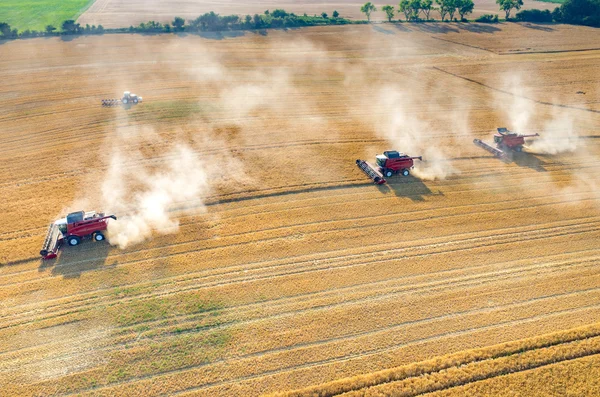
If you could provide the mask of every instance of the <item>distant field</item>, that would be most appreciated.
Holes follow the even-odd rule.
[[[297,14],[320,15],[323,11],[331,15],[336,9],[342,17],[354,20],[363,20],[367,18],[360,11],[360,7],[366,0],[349,0],[335,1],[307,0],[298,1],[286,0],[272,0],[257,2],[246,0],[223,0],[218,2],[205,0],[98,0],[77,20],[83,24],[101,24],[106,28],[113,28],[134,25],[151,20],[162,22],[171,22],[176,15],[188,20],[194,19],[205,12],[213,11],[222,15],[234,14],[239,15],[262,13],[266,10],[273,10],[279,7]],[[469,18],[476,18],[484,14],[503,14],[494,0],[474,0],[475,4],[474,12]],[[378,10],[370,16],[373,21],[386,21],[385,13],[380,10],[384,4],[392,4],[397,6],[398,1],[389,1],[383,2],[373,1]],[[546,4],[532,0],[525,0],[522,9],[553,9],[556,5]],[[434,19],[441,19],[437,11],[431,14]],[[396,14],[395,20],[404,18]]]
[[[52,25],[58,28],[65,20],[72,19],[76,19],[96,0],[3,0],[0,4],[0,22],[5,22],[22,31],[27,29],[34,30],[43,30],[48,25]]]
[[[562,4],[566,1],[564,0],[535,0],[533,1],[544,2],[549,3]]]

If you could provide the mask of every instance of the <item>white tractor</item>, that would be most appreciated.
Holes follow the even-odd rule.
[[[103,99],[101,102],[102,106],[109,107],[124,105],[128,106],[135,105],[142,102],[142,97],[136,95],[128,91],[125,91],[121,99]]]

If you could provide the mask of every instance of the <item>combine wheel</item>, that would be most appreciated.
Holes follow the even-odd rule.
[[[136,104],[138,103],[138,99],[133,99],[133,103]]]
[[[517,152],[522,152],[522,146],[518,146],[513,149]]]
[[[409,174],[410,173],[408,169],[403,169],[401,172],[402,175],[404,176],[408,176]]]
[[[388,169],[389,170],[385,170],[384,174],[386,177],[390,177],[393,176],[393,171]]]
[[[95,232],[93,236],[94,241],[101,241],[105,240],[105,236],[100,232]]]
[[[79,237],[75,236],[69,236],[67,240],[69,245],[71,246],[75,246],[79,244],[81,240]]]
[[[127,104],[128,103],[128,99],[127,98],[123,98],[122,101],[123,104]]]

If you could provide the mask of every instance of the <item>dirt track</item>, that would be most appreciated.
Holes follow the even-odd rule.
[[[427,359],[441,355],[547,333],[600,321],[600,203],[598,126],[600,122],[599,50],[582,51],[599,42],[597,30],[556,26],[552,32],[504,23],[494,32],[470,32],[458,25],[448,25],[457,32],[437,32],[425,25],[394,30],[365,26],[320,28],[235,37],[111,36],[17,41],[0,45],[1,94],[4,112],[0,115],[0,189],[4,201],[0,228],[0,382],[9,394],[120,395],[252,395],[301,387]],[[123,168],[159,171],[174,160],[170,150],[178,142],[193,148],[208,165],[211,187],[200,199],[178,203],[170,209],[180,223],[178,233],[162,235],[123,250],[89,242],[75,249],[65,249],[56,261],[42,263],[37,256],[48,223],[68,210],[102,208],[102,190],[115,151],[126,153]],[[423,122],[428,129],[416,131],[418,151],[434,145],[445,158],[438,166],[453,171],[446,179],[394,178],[384,187],[374,187],[354,165],[355,158],[369,159],[386,149],[405,150],[402,131]],[[489,141],[496,126],[509,125],[506,111],[525,108],[535,115],[526,123],[531,130],[560,141],[568,119],[579,139],[574,151],[555,155],[523,153],[506,165],[471,144],[474,137]],[[127,88],[143,96],[145,102],[132,109],[102,109],[99,99],[114,97]],[[399,132],[388,134],[386,119],[402,112]],[[403,93],[402,107],[386,102],[390,87]],[[504,46],[491,38],[502,35]],[[518,74],[517,84],[505,84]],[[511,47],[516,36],[524,39]]]

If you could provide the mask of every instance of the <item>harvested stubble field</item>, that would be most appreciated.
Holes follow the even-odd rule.
[[[312,0],[272,0],[256,2],[248,0],[226,0],[217,2],[204,0],[96,0],[93,4],[77,21],[82,24],[100,24],[107,28],[119,28],[153,20],[161,22],[171,22],[176,15],[188,20],[192,20],[207,12],[213,11],[222,15],[246,15],[261,14],[266,10],[283,9],[297,14],[318,15],[325,11],[330,17],[335,9],[342,17],[355,20],[365,20],[366,16],[360,12],[360,7],[366,2],[361,0],[328,1]],[[505,14],[500,10],[494,0],[474,0],[475,6],[471,17],[474,19],[484,14],[499,14],[502,18]],[[547,3],[530,0],[525,0],[522,9],[532,9],[553,10],[558,4]],[[385,12],[380,11],[382,5],[391,4],[396,7],[398,2],[373,2],[377,7],[378,11],[371,14],[371,21],[387,21]],[[432,18],[440,18],[438,12],[432,12]],[[400,15],[396,15],[394,19],[405,19]]]
[[[351,385],[360,375],[376,383],[344,389],[349,393],[474,393],[496,395],[505,387],[527,395],[531,387],[557,394],[546,379],[555,375],[584,391],[597,390],[598,346],[600,314],[600,223],[598,50],[577,51],[600,39],[597,29],[556,26],[549,32],[518,25],[501,25],[499,33],[461,30],[449,43],[445,33],[426,31],[420,26],[403,31],[367,26],[323,27],[215,40],[196,37],[121,35],[18,41],[0,45],[1,146],[0,185],[3,206],[0,230],[0,382],[6,395],[257,395],[311,387],[309,391],[327,390],[332,380]],[[114,210],[126,226],[128,214],[154,227],[153,237],[122,232],[124,249],[88,242],[76,248],[65,248],[56,261],[41,262],[37,256],[48,223],[68,211],[82,208]],[[425,156],[414,177],[393,178],[387,186],[375,187],[353,164],[391,148]],[[473,137],[491,141],[491,133],[499,125],[542,134],[536,152],[519,154],[505,164],[472,145]],[[114,97],[127,88],[144,97],[144,103],[130,109],[100,107],[100,98]],[[518,47],[543,48],[546,53],[510,54],[492,38],[497,34],[523,39]],[[164,207],[148,205],[146,191],[155,192],[179,227],[151,218]],[[481,49],[480,35],[488,35],[492,49]],[[563,52],[551,53],[544,36]]]

